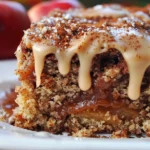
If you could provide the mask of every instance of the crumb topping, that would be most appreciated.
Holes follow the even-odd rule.
[[[133,11],[132,8],[128,7],[124,7],[119,5],[111,5],[111,7],[106,5],[107,6],[99,5],[93,8],[64,11],[57,10],[52,13],[47,17],[44,17],[41,21],[36,23],[32,23],[30,28],[26,32],[25,30],[25,35],[31,40],[34,42],[44,42],[44,43],[58,47],[63,50],[69,47],[71,39],[74,38],[78,39],[85,34],[91,32],[101,32],[101,30],[109,31],[111,26],[111,28],[116,28],[119,30],[132,28],[144,32],[150,33],[150,21],[149,12],[147,7],[144,9],[145,11],[138,9]],[[116,11],[120,11],[123,8],[126,13],[123,15],[115,15],[109,13],[113,10],[106,10],[106,8],[112,9]],[[89,15],[99,9],[104,11],[104,15],[97,15],[89,17]],[[109,16],[105,15],[105,11],[109,11],[107,12],[112,16]],[[84,13],[88,13],[85,16]]]

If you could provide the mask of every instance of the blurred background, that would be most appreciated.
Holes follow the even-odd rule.
[[[148,3],[150,3],[150,0],[79,0],[82,2],[87,6],[92,6],[96,4],[103,3],[122,3],[131,4],[143,6],[147,4]]]
[[[136,5],[143,6],[149,3],[150,3],[150,0],[78,0],[81,2],[86,6],[88,7],[91,6],[102,3],[119,3],[132,4]],[[22,3],[29,7],[30,7],[30,6],[42,1],[43,0],[15,0]],[[69,0],[71,1],[73,0]]]
[[[150,3],[150,0],[46,0],[0,0],[0,60],[7,59],[15,58],[14,54],[21,40],[23,35],[23,31],[29,28],[31,23],[39,21],[42,17],[47,15],[52,11],[57,8],[64,10],[70,9],[71,8],[75,8],[90,7],[98,4],[109,3],[119,3],[123,4],[130,5],[144,6]],[[150,4],[147,8],[150,13]]]

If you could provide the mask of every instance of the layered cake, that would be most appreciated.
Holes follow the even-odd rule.
[[[132,7],[110,4],[112,5],[99,5],[92,8],[63,11],[57,10],[53,12],[47,17],[36,23],[32,23],[30,28],[25,31],[21,42],[16,52],[18,63],[17,74],[22,85],[16,88],[17,96],[16,102],[18,105],[14,112],[15,117],[13,124],[19,127],[39,131],[47,131],[55,134],[59,134],[66,132],[73,136],[82,137],[96,137],[103,133],[111,133],[111,137],[129,137],[132,135],[142,136],[144,134],[150,137],[150,6],[142,8],[138,7]]]

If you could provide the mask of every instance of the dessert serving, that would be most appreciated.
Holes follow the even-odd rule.
[[[101,133],[112,133],[112,137],[129,137],[132,135],[142,136],[143,133],[150,137],[150,6],[144,8],[136,7],[131,7],[109,4],[111,5],[99,5],[92,8],[84,9],[79,9],[64,11],[57,10],[53,12],[47,17],[36,23],[32,23],[30,28],[26,30],[19,46],[16,52],[18,63],[18,67],[16,72],[22,85],[16,88],[18,94],[15,102],[19,105],[14,111],[14,117],[12,124],[19,127],[39,131],[47,131],[52,133],[59,134],[66,131],[70,135],[81,137],[97,137]]]

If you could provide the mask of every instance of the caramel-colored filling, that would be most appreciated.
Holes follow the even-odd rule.
[[[101,106],[96,109],[92,109],[83,111],[78,113],[74,113],[75,116],[83,117],[91,119],[94,119],[98,121],[103,121],[108,124],[115,125],[119,125],[117,124],[121,123],[122,118],[123,119],[130,120],[130,119],[134,119],[138,114],[136,110],[130,109],[126,106],[119,108],[118,108],[106,107],[108,108],[102,107]]]
[[[88,93],[88,92],[85,94],[81,93],[77,98],[73,100],[73,102],[68,103],[66,107],[67,107],[67,113],[69,114],[73,114],[76,116],[83,117],[91,119],[94,119],[98,121],[104,121],[108,124],[113,124],[120,123],[122,119],[123,120],[129,120],[134,119],[137,115],[138,117],[139,109],[135,108],[129,108],[129,104],[126,102],[126,98],[122,98],[119,96],[117,97],[113,96],[113,86],[121,84],[120,81],[114,82],[105,82],[104,79],[100,76],[99,76],[96,83],[94,85],[91,93]],[[126,76],[124,80],[128,80]]]
[[[81,101],[75,104],[70,105],[68,108],[68,112],[69,114],[73,114],[76,116],[83,117],[91,119],[94,119],[98,121],[105,121],[105,123],[113,125],[117,124],[121,122],[121,120],[129,120],[133,119],[138,116],[138,111],[137,109],[129,108],[129,106],[122,101],[117,101],[113,100],[112,102],[108,100],[98,100],[90,99],[92,100],[84,101],[86,100],[81,100]]]
[[[116,116],[122,119],[130,120],[131,119],[135,118],[138,114],[138,110],[129,108],[128,105],[127,105],[122,102],[115,102],[115,101],[111,103],[110,101],[106,100],[102,100],[95,102],[92,100],[86,103],[85,101],[77,103],[78,104],[73,105],[68,108],[68,113],[77,115],[78,116],[83,116],[91,119],[91,118],[101,121],[99,120],[104,120],[104,121],[108,120],[108,117],[110,118],[110,116],[113,120],[113,116]],[[111,114],[108,116],[107,115],[106,116],[107,112]]]

